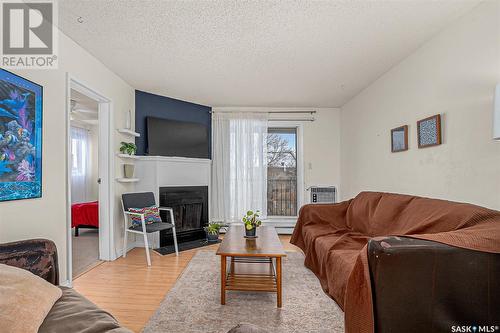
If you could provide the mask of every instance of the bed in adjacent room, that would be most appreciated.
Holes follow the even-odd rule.
[[[94,201],[90,202],[78,203],[72,204],[71,208],[72,220],[71,227],[75,229],[75,237],[78,237],[80,228],[90,228],[94,229],[99,227],[98,201]]]

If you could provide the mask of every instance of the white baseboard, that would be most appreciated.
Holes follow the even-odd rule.
[[[262,225],[267,226],[271,226],[275,227],[278,234],[289,235],[291,235],[293,232],[296,224],[296,220],[290,220],[286,221],[282,220],[266,220],[264,221],[263,221]],[[233,223],[230,225],[243,225],[243,223]],[[222,229],[220,233],[223,234],[226,232]]]
[[[282,219],[284,220],[276,219],[269,219],[263,221],[263,225],[269,226],[273,226],[276,228],[289,228],[293,229],[295,227],[297,220],[295,219]]]
[[[72,282],[68,280],[67,280],[63,281],[63,282],[59,284],[60,286],[72,288]]]
[[[283,235],[289,235],[293,234],[294,228],[292,227],[276,227],[276,230],[278,234]]]
[[[137,241],[133,240],[130,240],[127,244],[127,252],[131,250],[136,247],[139,247],[139,245],[137,245]],[[121,257],[123,254],[123,248],[118,248],[120,249],[116,250],[116,259]],[[143,245],[142,246],[143,248]]]

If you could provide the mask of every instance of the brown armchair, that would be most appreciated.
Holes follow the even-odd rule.
[[[405,237],[392,237],[381,239],[373,239],[368,242],[368,257],[374,306],[375,331],[380,333],[391,332],[451,332],[453,326],[495,326],[500,324],[500,265],[500,254],[482,252],[460,248],[432,241]]]

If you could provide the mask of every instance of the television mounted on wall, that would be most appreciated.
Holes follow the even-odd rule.
[[[162,156],[198,158],[209,158],[209,131],[206,125],[192,122],[172,120],[153,117],[146,117],[147,127],[147,153],[151,156]]]

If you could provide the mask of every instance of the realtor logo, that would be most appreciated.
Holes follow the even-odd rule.
[[[56,43],[57,34],[54,22],[56,18],[55,11],[55,4],[51,1],[13,1],[1,0],[2,20],[2,57],[1,66],[7,68],[27,69],[42,68],[57,68]]]

